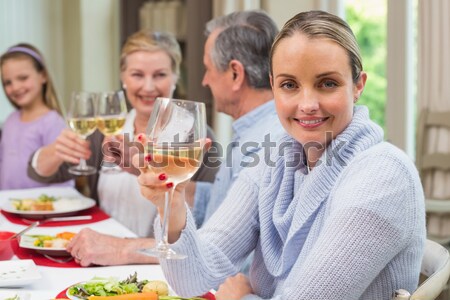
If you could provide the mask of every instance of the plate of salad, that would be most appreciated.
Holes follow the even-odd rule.
[[[135,273],[124,280],[119,280],[114,277],[107,278],[95,277],[88,281],[75,284],[68,288],[66,294],[67,297],[72,300],[107,300],[108,298],[120,300],[208,300],[208,298],[196,297],[190,298],[186,298],[170,295],[169,287],[166,282],[159,280],[138,280],[137,273]]]

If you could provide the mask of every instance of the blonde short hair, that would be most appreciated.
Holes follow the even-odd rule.
[[[178,76],[180,72],[180,66],[182,58],[180,46],[172,34],[165,32],[155,32],[148,30],[141,30],[128,37],[122,49],[121,56],[120,65],[122,72],[126,67],[126,57],[132,53],[139,51],[144,51],[153,52],[162,50],[167,53],[171,60],[172,66],[172,71]]]

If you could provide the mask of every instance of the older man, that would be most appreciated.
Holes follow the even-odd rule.
[[[243,11],[234,13],[211,20],[206,25],[207,39],[204,48],[204,55],[203,62],[206,69],[202,84],[209,87],[213,95],[217,111],[229,115],[234,119],[232,144],[226,147],[227,153],[213,184],[201,182],[196,182],[194,201],[194,216],[199,227],[214,213],[225,198],[229,189],[243,167],[251,167],[258,163],[265,163],[263,149],[278,139],[283,130],[276,113],[269,77],[269,54],[272,43],[278,31],[275,23],[268,15],[260,11]]]

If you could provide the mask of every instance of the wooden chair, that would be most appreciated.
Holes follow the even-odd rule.
[[[416,163],[422,182],[425,188],[425,178],[433,172],[439,171],[450,172],[450,152],[445,152],[427,153],[426,149],[430,140],[430,129],[437,130],[441,128],[448,130],[450,137],[450,112],[431,112],[427,110],[423,110],[420,114],[417,126],[416,155]],[[435,233],[428,233],[428,238],[436,241],[444,245],[448,245],[450,241],[450,234],[436,234],[436,232],[450,232],[450,199],[432,199],[428,197],[425,202],[428,219],[428,228]],[[428,193],[425,194],[430,194],[430,190]]]
[[[426,278],[413,293],[411,296],[407,290],[396,290],[393,300],[435,300],[446,287],[447,282],[450,276],[450,255],[447,249],[441,245],[428,239],[426,242],[424,255],[422,261],[421,272]]]

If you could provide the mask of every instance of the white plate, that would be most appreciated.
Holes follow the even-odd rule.
[[[0,287],[17,287],[26,285],[38,280],[42,277],[37,268],[33,260],[11,260],[9,261],[0,261]]]
[[[18,210],[12,205],[12,201],[9,201],[3,205],[2,209],[7,212],[20,215],[20,216],[28,218],[41,219],[52,217],[66,216],[73,215],[80,211],[88,209],[96,205],[96,202],[92,199],[84,197],[60,197],[55,195],[47,194],[49,196],[55,197],[58,199],[53,202],[54,210],[50,211],[28,211]],[[27,197],[19,198],[17,199],[32,198],[38,198],[30,196],[31,197]]]
[[[42,247],[36,246],[35,247],[34,242],[37,238],[30,235],[25,235],[20,238],[20,240],[19,247],[34,250],[39,253],[51,256],[70,256],[70,255],[69,251],[68,253],[65,248],[56,248]],[[51,236],[55,236],[53,235],[48,235]],[[43,234],[38,234],[41,235]]]
[[[69,290],[72,286],[80,284],[82,285],[88,282],[89,281],[84,281],[76,284],[74,284],[67,288],[66,295],[67,298],[71,300],[82,300],[84,299],[69,294]],[[169,295],[176,295],[175,293],[169,285]],[[90,282],[94,280],[89,280]],[[107,278],[106,280],[108,280]]]
[[[69,289],[67,289],[66,293],[66,297],[71,300],[82,300],[81,298],[71,295],[69,295]]]

